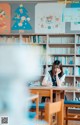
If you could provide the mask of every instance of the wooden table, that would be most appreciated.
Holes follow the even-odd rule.
[[[53,102],[53,92],[57,93],[56,94],[56,101],[61,100],[59,99],[64,99],[64,89],[60,87],[45,87],[42,86],[38,87],[31,87],[29,88],[31,93],[39,93],[39,97],[40,96],[50,97],[50,102]],[[59,113],[59,115],[57,115],[57,119],[58,125],[61,125],[61,118],[62,120],[62,124],[64,120],[64,114],[62,117]]]
[[[47,87],[42,86],[38,87],[29,87],[30,92],[35,94],[38,93],[39,93],[39,96],[50,97],[50,102],[53,102],[53,92],[56,93],[56,101],[61,100],[59,99],[64,99],[64,90],[66,90],[62,87]]]
[[[38,87],[37,86],[33,87],[29,87],[30,92],[35,94],[38,93],[39,93],[39,97],[40,96],[50,97],[50,102],[53,102],[53,93],[56,93],[56,101],[61,100],[59,99],[64,99],[64,93],[67,91],[80,91],[80,88],[76,87],[63,87],[65,86],[61,87],[46,87],[42,86]]]
[[[31,93],[36,93],[34,94],[39,93],[39,96],[43,96],[50,97],[50,102],[53,102],[53,93],[56,93],[56,101],[59,101],[60,99],[64,99],[64,94],[66,90],[69,91],[79,91],[80,89],[77,87],[47,87],[42,86],[38,87],[29,87],[29,89]],[[62,116],[60,117],[58,116],[57,119],[58,117],[57,121],[58,119],[58,125],[60,125],[61,121],[61,119],[59,118],[63,117],[62,118],[64,122],[64,115]]]
[[[37,114],[36,118],[38,119],[39,111],[39,95],[37,94],[30,94],[30,95],[27,101],[34,101],[35,99],[36,105],[36,114]]]

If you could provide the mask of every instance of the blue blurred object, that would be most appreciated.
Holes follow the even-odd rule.
[[[65,99],[64,104],[70,104],[73,105],[71,104],[76,105],[80,105],[80,101],[76,101],[70,100],[66,100]]]
[[[39,109],[44,109],[45,105],[45,103],[39,103]],[[32,103],[31,105],[31,109],[36,109],[36,103]]]
[[[36,116],[36,112],[32,112],[30,111],[28,112],[28,116],[30,119],[34,119]]]
[[[3,110],[3,104],[1,99],[0,102],[0,114]]]

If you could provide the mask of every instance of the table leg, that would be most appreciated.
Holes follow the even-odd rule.
[[[61,96],[60,91],[56,91],[56,101],[59,101],[61,99],[60,94]]]
[[[54,91],[50,90],[50,102],[53,102],[53,92]]]
[[[37,117],[36,117],[38,120],[39,116],[39,98],[40,97],[36,98],[36,111]]]

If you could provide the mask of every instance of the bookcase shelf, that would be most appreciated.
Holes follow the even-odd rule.
[[[80,56],[80,54],[76,54],[76,56]]]
[[[76,43],[76,46],[80,46],[80,43]]]
[[[76,78],[80,78],[80,76],[75,76]]]
[[[75,44],[73,43],[61,44],[63,43],[58,44],[60,43],[52,43],[54,44],[50,43],[47,45],[55,47],[57,46],[62,47],[74,47]]]
[[[64,65],[63,63],[63,67],[74,67],[74,65],[73,64],[69,65],[71,64],[66,64]],[[52,66],[52,64],[48,64],[48,66]],[[80,66],[80,65],[79,64],[79,66]]]
[[[74,56],[76,54],[49,54],[47,55],[54,56]]]
[[[62,61],[63,69],[64,73],[66,73],[66,80],[65,85],[68,84],[72,86],[76,86],[76,82],[77,80],[79,85],[80,79],[80,71],[77,76],[77,72],[79,71],[75,71],[80,67],[80,58],[79,60],[80,56],[80,34],[66,34],[68,33],[64,34],[34,34],[36,33],[30,34],[21,34],[17,33],[16,35],[15,33],[13,34],[14,33],[10,34],[6,35],[7,34],[0,35],[0,39],[1,39],[0,41],[4,38],[7,43],[12,44],[11,39],[13,39],[13,43],[16,43],[17,40],[20,40],[21,35],[22,36],[22,40],[21,44],[31,45],[32,46],[37,46],[35,47],[39,46],[42,47],[41,53],[41,57],[40,62],[42,66],[42,73],[41,77],[44,77],[46,73],[50,70],[51,70],[52,64],[55,61],[53,60],[60,59],[58,60]],[[73,92],[72,96],[72,97],[75,101],[76,95],[76,93],[80,93],[78,92]],[[72,93],[71,91],[69,92],[69,91],[66,93]],[[0,42],[0,44],[1,46],[2,42]],[[9,42],[7,42],[8,39]],[[18,42],[19,44],[19,41]]]
[[[66,64],[64,65],[63,63],[63,67],[74,67],[74,65],[73,64],[69,65],[71,64]]]
[[[74,75],[66,75],[67,78],[74,78]]]

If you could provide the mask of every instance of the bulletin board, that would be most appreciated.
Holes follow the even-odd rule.
[[[24,33],[42,33],[40,34],[49,33],[55,34],[64,33],[80,33],[80,3],[75,3],[67,4],[54,2],[50,3],[50,2],[45,3],[33,2],[24,2],[26,3],[20,2],[13,2],[15,3],[10,2],[4,3],[6,2],[2,2],[1,4],[0,2],[0,34],[4,34],[17,33],[21,32]]]
[[[54,3],[38,3],[35,8],[35,32],[38,33],[65,33],[65,22],[62,22],[62,12],[65,6],[64,4]]]

